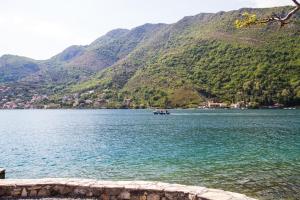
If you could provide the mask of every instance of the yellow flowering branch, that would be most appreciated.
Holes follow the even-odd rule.
[[[295,8],[291,10],[288,14],[284,16],[280,16],[275,14],[270,17],[259,19],[257,18],[256,14],[251,14],[247,13],[247,12],[242,14],[242,19],[240,20],[236,20],[235,22],[235,26],[238,28],[248,27],[252,25],[257,25],[271,23],[275,22],[279,22],[281,27],[282,27],[290,22],[290,18],[297,12],[300,10],[300,3],[296,0],[292,0],[295,4]]]

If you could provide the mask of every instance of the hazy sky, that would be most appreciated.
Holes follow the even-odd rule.
[[[224,11],[236,9],[243,7],[264,7],[284,5],[290,4],[291,0],[0,0],[0,56],[4,54],[10,54],[26,56],[37,59],[46,59],[58,53],[70,45],[77,44],[85,45],[90,43],[98,37],[115,28],[130,28],[147,23],[173,23],[185,16],[197,14],[203,12],[211,12]]]

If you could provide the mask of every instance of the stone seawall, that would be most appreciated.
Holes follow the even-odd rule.
[[[95,198],[103,200],[255,200],[242,194],[241,194],[214,189],[209,189],[204,187],[192,186],[188,186],[176,184],[172,184],[157,182],[135,181],[102,181],[86,179],[8,179],[4,180],[0,180],[0,199],[10,197],[19,198],[52,197],[67,197],[90,198]]]

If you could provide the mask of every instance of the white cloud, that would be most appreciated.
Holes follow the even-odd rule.
[[[58,53],[65,48],[70,45],[70,41],[81,44],[82,38],[76,35],[76,32],[67,27],[60,23],[31,17],[32,16],[22,16],[6,14],[0,13],[0,29],[1,35],[0,44],[1,48],[0,50],[0,54],[5,54],[10,53],[19,55],[28,56],[41,59],[45,59],[53,55]]]
[[[30,17],[26,17],[26,18],[19,16],[1,16],[1,13],[0,15],[0,29],[2,33],[4,32],[8,32],[13,31],[22,30],[23,34],[27,35],[36,36],[43,36],[46,40],[46,38],[49,39],[53,38],[58,39],[65,39],[70,38],[74,39],[76,38],[67,28],[63,26],[58,23],[56,23],[48,21],[44,21],[39,19],[35,19]]]

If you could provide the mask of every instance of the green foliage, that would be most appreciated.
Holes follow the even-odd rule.
[[[158,24],[147,24],[131,30],[115,30],[100,38],[87,47],[73,46],[52,59],[38,63],[40,70],[22,79],[28,85],[27,90],[52,95],[49,102],[69,107],[78,103],[78,107],[136,108],[145,107],[195,107],[208,100],[212,100],[230,103],[244,101],[254,108],[264,105],[271,105],[277,102],[288,106],[300,105],[300,27],[298,23],[299,15],[296,16],[296,22],[289,24],[283,31],[272,25],[260,26],[249,29],[236,29],[233,24],[241,28],[255,22],[262,16],[268,16],[274,13],[287,12],[289,7],[261,9],[242,9],[238,11],[224,12],[213,14],[201,14],[191,17],[187,17],[172,25]],[[69,102],[61,103],[64,97],[73,96],[78,93],[78,98]],[[235,21],[244,12],[244,21]],[[84,103],[91,100],[93,104]]]
[[[299,79],[300,75],[299,54],[299,49],[300,40],[297,32],[298,28],[292,26],[283,31],[271,26],[265,26],[258,29],[242,30],[230,29],[239,12],[212,15],[209,20],[204,17],[192,17],[181,21],[169,28],[167,32],[163,31],[159,32],[151,42],[137,49],[124,61],[101,73],[106,75],[96,79],[100,81],[109,77],[110,87],[119,93],[126,91],[126,97],[132,99],[136,102],[153,107],[197,107],[202,101],[213,100],[231,103],[241,101],[247,102],[254,108],[260,105],[270,105],[276,103],[281,103],[287,105],[299,105]],[[256,21],[256,16],[247,14],[248,23]],[[260,15],[266,14],[262,10],[258,10]],[[105,85],[99,84],[98,89]],[[267,9],[266,15],[271,11]],[[168,40],[164,37],[169,36]],[[161,91],[165,92],[162,96]]]
[[[0,58],[0,83],[13,82],[17,81],[38,71],[39,70],[39,66],[34,62],[34,60],[23,57],[9,55],[5,55],[1,57]]]

